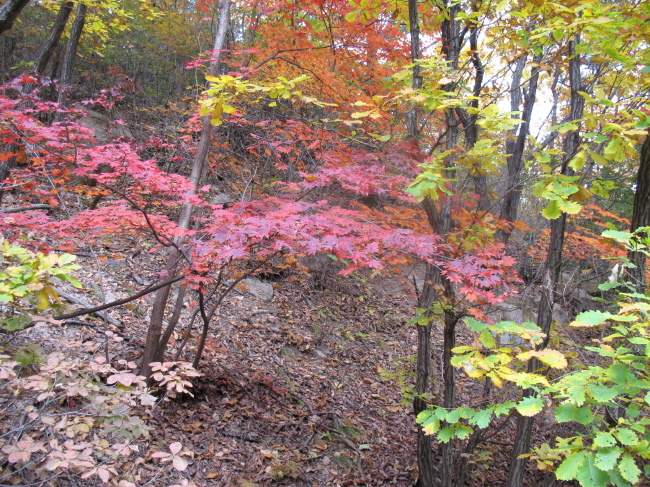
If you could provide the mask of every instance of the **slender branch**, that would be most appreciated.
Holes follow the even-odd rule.
[[[93,313],[124,304],[128,303],[159,289],[159,288],[167,286],[183,279],[186,275],[182,275],[145,289],[134,295],[95,307],[78,310],[72,313],[55,316],[52,318],[55,320],[64,320]],[[20,331],[32,327],[38,322],[32,321],[19,330],[14,331]]]
[[[189,264],[191,260],[185,251],[176,243],[172,240],[167,238],[163,239],[153,225],[146,210],[139,205],[130,197],[121,191],[104,183],[97,183],[101,186],[115,193],[124,199],[138,211],[142,213],[156,241],[165,247],[174,247],[186,260]]]

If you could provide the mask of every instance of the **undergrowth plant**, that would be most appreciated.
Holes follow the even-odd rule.
[[[582,487],[629,487],[650,474],[650,297],[637,293],[620,293],[615,311],[587,311],[578,315],[570,326],[581,328],[602,328],[603,338],[594,339],[594,345],[583,347],[587,360],[573,365],[575,370],[555,378],[542,373],[543,368],[567,370],[567,360],[560,351],[541,348],[544,336],[534,324],[506,322],[488,324],[469,318],[465,321],[469,329],[478,334],[479,346],[461,346],[454,349],[453,365],[464,370],[469,377],[491,381],[498,389],[511,382],[523,392],[519,399],[477,408],[462,407],[449,410],[436,406],[419,414],[417,420],[426,432],[444,443],[455,437],[465,440],[477,429],[487,428],[495,417],[510,415],[516,411],[523,416],[534,416],[547,409],[558,423],[577,423],[570,436],[556,438],[553,444],[543,443],[524,456],[536,461],[538,468],[554,472],[557,480],[578,481]],[[634,246],[634,250],[647,250],[646,229],[635,235],[610,230],[602,235]],[[504,333],[520,337],[521,346],[503,345]],[[539,361],[531,373],[524,366],[530,359]]]
[[[72,263],[77,257],[68,253],[60,255],[53,253],[46,255],[40,252],[33,252],[19,245],[12,244],[0,235],[0,328],[10,332],[20,329],[26,324],[34,320],[34,316],[46,310],[50,309],[55,311],[61,309],[61,303],[57,292],[52,285],[52,278],[56,278],[61,281],[68,282],[76,288],[80,288],[81,284],[71,273],[81,267]]]
[[[47,485],[57,477],[76,475],[83,479],[96,476],[106,483],[113,478],[124,481],[119,485],[134,485],[133,476],[125,467],[127,463],[137,465],[151,458],[166,458],[168,454],[159,452],[146,459],[137,442],[149,438],[150,428],[141,417],[142,407],[152,407],[157,399],[148,388],[144,377],[135,374],[136,363],[120,359],[114,367],[102,356],[89,357],[71,352],[82,348],[99,350],[100,344],[67,340],[63,345],[66,351],[54,351],[48,355],[42,348],[29,344],[13,356],[0,352],[0,393],[4,426],[0,430],[0,451],[5,461],[0,474],[0,485]],[[52,286],[52,277],[68,282],[77,288],[82,286],[70,273],[81,267],[72,263],[76,256],[37,253],[0,239],[2,266],[0,270],[0,300],[3,304],[0,325],[7,331],[19,330],[26,323],[40,319],[33,314],[62,309],[57,292]],[[191,378],[200,375],[188,362],[169,362],[156,365],[155,384],[170,397],[186,393],[191,395]],[[189,451],[183,450],[178,442],[170,445],[174,469],[181,471],[187,468]]]
[[[156,399],[147,387],[144,377],[133,374],[136,363],[120,360],[116,368],[99,355],[93,359],[75,358],[63,352],[53,352],[47,356],[35,374],[23,376],[19,364],[8,355],[0,355],[0,391],[6,400],[4,407],[6,415],[14,414],[0,434],[0,450],[5,456],[6,466],[0,474],[0,484],[11,483],[45,485],[61,475],[78,475],[82,480],[97,475],[104,483],[113,478],[132,483],[133,474],[127,465],[137,465],[153,458],[166,457],[158,452],[147,458],[138,441],[150,438],[150,428],[141,417],[144,407],[154,406]],[[173,384],[175,393],[189,393],[190,384],[185,378],[200,375],[186,363],[174,371],[169,368],[156,374],[162,388]],[[181,471],[187,468],[189,451],[184,450],[178,460],[172,462],[174,469]],[[173,456],[182,450],[177,443],[170,445]],[[65,345],[71,349],[82,347],[80,342],[70,342]]]

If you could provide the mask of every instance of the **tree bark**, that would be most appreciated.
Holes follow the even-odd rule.
[[[58,102],[62,104],[66,92],[69,88],[71,81],[74,63],[76,58],[79,42],[84,28],[87,9],[87,5],[83,3],[78,3],[75,12],[75,18],[71,30],[69,38],[66,45],[59,83]]]
[[[636,185],[631,224],[631,231],[633,232],[640,228],[644,228],[650,226],[650,129],[642,146],[640,154],[640,163],[637,175]],[[636,251],[630,251],[628,254],[629,261],[636,267],[628,268],[627,273],[631,283],[635,286],[637,293],[644,294],[647,286],[646,277],[646,262],[647,256],[644,252]],[[643,236],[647,236],[644,232]]]
[[[524,166],[523,156],[535,100],[540,70],[539,66],[542,59],[542,52],[532,58],[533,64],[521,115],[522,122],[518,128],[518,133],[515,140],[508,139],[506,143],[507,161],[507,185],[500,214],[500,218],[509,222],[516,221],[521,194],[521,176]],[[518,86],[521,82],[525,62],[525,58],[518,62],[512,86],[511,111],[517,111],[521,102],[521,90]],[[510,234],[508,232],[499,231],[496,237],[507,244]]]
[[[7,0],[0,8],[0,35],[13,27],[13,23],[19,15],[23,8],[28,4],[30,0]]]
[[[432,322],[425,325],[417,325],[418,347],[417,353],[415,398],[413,402],[414,416],[427,409],[427,403],[421,396],[429,391],[431,351],[431,338]],[[417,449],[416,453],[418,468],[417,487],[433,487],[435,483],[435,476],[432,462],[431,437],[425,434],[420,424],[417,424]],[[411,47],[411,60],[414,64],[412,88],[417,91],[422,85],[421,69],[417,61],[421,59],[421,51],[419,29],[419,15],[417,5],[417,0],[408,0],[409,14],[409,23]],[[427,308],[434,302],[433,287],[426,283],[436,279],[436,270],[431,264],[427,264],[424,288],[419,302],[420,307]],[[419,134],[417,116],[417,110],[415,104],[411,104],[406,116],[407,132],[409,138],[415,145]]]
[[[67,1],[62,3],[56,18],[48,36],[38,52],[33,65],[33,70],[38,76],[42,75],[58,44],[73,8],[74,2]],[[33,85],[30,90],[24,89],[27,94],[33,89]]]
[[[160,347],[162,327],[171,286],[158,290],[154,303],[143,354],[142,368],[140,374],[148,378],[151,374],[150,363],[163,360],[164,348]],[[203,116],[201,135],[190,179],[195,188],[199,186],[202,177],[204,173],[207,162],[213,128],[210,115]],[[220,14],[218,30],[215,37],[214,50],[215,55],[210,65],[209,76],[218,76],[221,53],[226,40],[230,4],[230,0],[220,0],[219,9]],[[188,230],[194,206],[188,203],[184,203],[179,217],[178,226]],[[173,277],[176,272],[176,268],[181,257],[177,249],[171,248],[166,265],[169,277]]]
[[[63,2],[48,36],[35,58],[33,68],[37,76],[41,76],[59,41],[72,10],[73,2]],[[10,171],[15,165],[16,161],[16,157],[14,156],[0,163],[0,184],[9,176]],[[36,85],[34,82],[29,82],[23,88],[23,93],[27,94],[31,93]],[[7,152],[16,152],[20,150],[22,146],[17,143],[8,144]],[[0,203],[2,199],[3,192],[0,187]]]
[[[551,222],[551,234],[548,253],[548,257],[543,279],[542,295],[538,312],[537,324],[546,336],[540,348],[545,348],[549,340],[556,290],[561,270],[563,243],[565,234],[566,218],[566,212]],[[534,417],[527,417],[519,416],[510,465],[507,487],[522,487],[525,473],[526,460],[518,457],[529,452]],[[580,69],[580,56],[575,56],[575,47],[578,41],[573,39],[569,44],[569,79],[571,91],[570,120],[578,120],[582,118],[584,107],[584,98],[578,93],[583,90]],[[577,151],[579,144],[579,134],[577,130],[567,134],[563,149],[565,156],[561,169],[561,174],[573,175],[573,170],[567,165]],[[539,368],[540,362],[534,359],[529,362],[528,371],[532,372]],[[527,391],[525,395],[530,395],[531,391]]]

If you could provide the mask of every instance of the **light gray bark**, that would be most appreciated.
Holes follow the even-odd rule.
[[[162,343],[161,336],[164,317],[171,286],[167,286],[158,291],[154,302],[143,355],[142,369],[139,374],[149,377],[151,373],[150,363],[162,360],[166,343]],[[195,188],[199,185],[206,168],[213,127],[211,123],[211,118],[209,114],[203,117],[201,135],[190,179]],[[215,37],[214,50],[215,55],[210,66],[210,76],[217,76],[219,72],[219,65],[221,57],[221,51],[225,46],[230,6],[230,0],[220,0],[219,9],[219,27]],[[181,257],[177,249],[171,248],[168,256],[166,267],[169,277],[175,275],[177,266]],[[184,203],[182,207],[178,222],[179,227],[185,229],[189,228],[193,207],[190,203]]]

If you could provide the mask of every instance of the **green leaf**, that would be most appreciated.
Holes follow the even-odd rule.
[[[473,429],[470,427],[463,425],[461,425],[456,428],[455,434],[460,440],[466,439],[473,433]]]
[[[619,470],[623,478],[628,481],[634,484],[634,483],[638,482],[641,472],[631,455],[629,453],[625,453],[622,458],[619,465]]]
[[[440,424],[439,420],[433,415],[431,410],[427,410],[421,412],[417,417],[417,422],[420,423],[425,434],[430,435],[434,434],[438,431]]]
[[[469,424],[474,425],[482,429],[486,428],[489,426],[492,415],[493,414],[491,409],[486,409],[477,411],[474,417],[469,419]]]
[[[345,15],[345,20],[349,22],[354,22],[358,16],[358,15],[360,11],[358,10],[354,10]]]
[[[615,435],[622,444],[626,446],[632,446],[638,444],[638,438],[636,434],[631,430],[627,428],[620,428],[614,432]]]
[[[72,262],[78,258],[74,255],[66,253],[66,254],[61,255],[59,258],[59,266],[63,266]]]
[[[508,401],[502,404],[498,404],[494,406],[494,413],[496,417],[501,416],[509,414],[511,409],[515,407],[516,407],[517,404],[513,401]]]
[[[605,282],[607,283],[602,283],[598,285],[598,289],[602,291],[607,291],[615,288],[620,286],[621,284],[617,282]]]
[[[583,449],[575,453],[570,454],[558,467],[555,473],[558,480],[572,480],[576,478],[579,471],[585,460],[586,453]]]
[[[620,447],[611,447],[600,450],[596,453],[595,465],[600,469],[604,471],[608,471],[613,469],[616,464],[618,459],[623,451]]]
[[[575,478],[580,482],[583,487],[606,487],[608,481],[610,477],[607,473],[595,465],[595,459],[593,454],[590,451],[586,456],[584,463],[580,468]]]
[[[606,386],[601,386],[593,384],[589,384],[588,387],[589,391],[595,400],[599,402],[608,402],[610,401],[619,395],[619,391],[615,388],[611,388]]]
[[[555,415],[558,422],[562,423],[564,422],[575,421],[581,424],[586,425],[590,423],[593,419],[593,415],[589,406],[579,407],[571,403],[563,403],[556,408]]]
[[[441,429],[439,433],[438,434],[438,438],[441,442],[445,443],[449,441],[450,439],[454,437],[454,427],[452,426],[448,426],[442,429]]]
[[[78,288],[82,288],[82,286],[81,282],[76,279],[75,277],[69,275],[65,275],[65,280],[69,282],[73,287]]]
[[[631,239],[633,235],[632,233],[614,230],[606,230],[601,234],[607,238],[613,239],[619,242],[626,242]]]
[[[589,311],[583,312],[576,316],[576,318],[571,324],[571,326],[580,327],[589,327],[598,326],[614,316],[612,314],[605,312],[597,311],[593,310]]]
[[[521,402],[517,406],[517,410],[521,415],[526,416],[533,416],[539,413],[543,408],[543,402],[540,396],[531,396],[523,398]]]
[[[496,347],[496,343],[494,339],[494,337],[492,333],[486,330],[484,330],[481,334],[479,339],[482,344],[488,349],[492,349]]]
[[[554,200],[549,202],[545,209],[543,210],[542,215],[546,218],[550,220],[556,219],[560,217],[562,213],[560,209],[557,201]]]
[[[561,199],[557,201],[559,207],[564,213],[571,214],[575,214],[579,213],[582,207],[579,203]]]
[[[604,157],[597,153],[592,151],[589,151],[590,156],[592,157],[593,161],[602,166],[608,166],[609,162]]]
[[[612,470],[614,471],[609,471],[608,473],[610,477],[610,482],[614,484],[617,487],[631,487],[631,484],[625,480],[617,470]]]
[[[625,154],[623,145],[622,141],[620,137],[614,137],[607,146],[604,151],[604,156],[608,159],[618,162],[622,162],[625,158]]]

